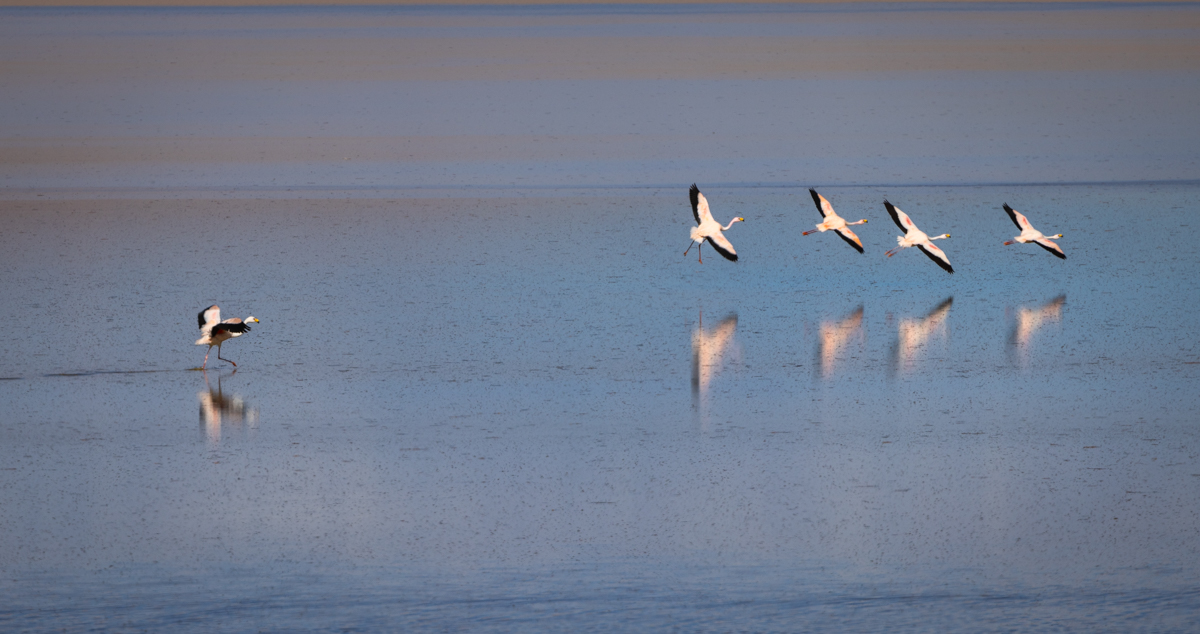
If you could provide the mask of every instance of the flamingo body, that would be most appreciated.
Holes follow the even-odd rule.
[[[954,271],[946,255],[940,248],[933,244],[933,240],[949,238],[951,234],[945,234],[930,237],[918,228],[908,215],[885,200],[884,204],[889,214],[897,225],[906,232],[904,236],[897,237],[898,247],[887,252],[887,256],[891,257],[903,249],[915,246],[943,269],[953,275]]]
[[[208,349],[202,369],[206,368],[207,360],[213,346],[218,347],[218,359],[229,362],[236,368],[236,363],[221,356],[221,345],[230,338],[235,338],[251,330],[249,323],[260,323],[257,318],[250,316],[245,320],[237,318],[232,318],[222,321],[220,317],[220,311],[219,306],[213,305],[198,313],[198,319],[201,335],[194,345],[207,345]]]
[[[860,254],[864,252],[863,245],[858,237],[848,226],[868,223],[865,218],[856,222],[848,223],[834,211],[829,201],[819,194],[812,187],[809,190],[814,202],[823,218],[823,222],[816,225],[815,229],[803,232],[802,235],[807,235],[817,232],[835,231],[846,243],[857,250]]]
[[[692,245],[698,243],[702,245],[706,241],[720,254],[728,260],[736,262],[738,258],[736,251],[730,242],[724,236],[722,232],[729,229],[734,223],[745,221],[740,217],[734,218],[729,224],[723,227],[713,218],[706,199],[694,183],[689,190],[690,199],[694,218],[698,226],[691,228],[690,235],[692,241],[684,255],[688,253]]]
[[[1060,259],[1066,259],[1065,253],[1052,239],[1063,238],[1063,233],[1047,237],[1032,226],[1025,216],[1005,203],[1003,208],[1017,227],[1021,230],[1021,234],[1013,238],[1013,240],[1004,242],[1005,246],[1017,243],[1035,243]]]

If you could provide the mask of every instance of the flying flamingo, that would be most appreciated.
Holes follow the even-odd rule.
[[[905,236],[897,237],[898,247],[888,251],[886,254],[889,258],[905,248],[916,246],[932,260],[949,273],[953,275],[954,271],[946,255],[940,248],[933,244],[931,240],[950,238],[949,233],[931,237],[917,228],[908,215],[885,200],[884,204],[889,214],[897,225],[906,232]]]
[[[720,254],[728,260],[736,262],[738,257],[733,246],[723,235],[722,231],[728,230],[734,223],[745,221],[740,217],[734,218],[728,225],[723,227],[713,218],[706,199],[694,183],[689,191],[693,214],[698,226],[692,228],[690,234],[692,242],[684,254],[686,256],[692,245],[698,243],[702,246],[705,239]],[[702,265],[702,256],[699,260]]]
[[[849,224],[835,212],[828,200],[819,194],[812,188],[809,188],[810,193],[819,211],[824,219],[822,223],[816,225],[816,229],[803,232],[802,235],[807,235],[817,232],[835,231],[840,237],[861,254],[865,251],[861,242],[854,232],[850,230],[847,226],[863,224],[869,222],[864,219]]]
[[[1003,243],[1005,245],[1011,245],[1018,242],[1023,243],[1034,242],[1060,259],[1066,259],[1065,253],[1052,239],[1063,238],[1063,233],[1047,237],[1031,225],[1025,216],[1005,203],[1002,207],[1021,231],[1020,235],[1011,240]]]

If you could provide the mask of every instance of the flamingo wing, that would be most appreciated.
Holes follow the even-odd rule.
[[[819,194],[811,187],[809,191],[822,217],[827,217],[831,214],[836,215],[830,203],[824,197]]]
[[[206,325],[218,322],[220,321],[220,308],[216,305],[212,305],[199,313],[198,316],[199,328],[204,329]]]
[[[708,243],[719,253],[728,260],[736,262],[738,257],[734,248],[730,242],[721,233],[717,233],[707,237]]]
[[[932,260],[949,273],[953,274],[954,270],[950,264],[946,255],[942,250],[931,242],[915,245]]]
[[[1005,203],[1003,204],[1003,208],[1018,228],[1023,231],[1033,228],[1025,216],[1019,212],[1015,210]]]
[[[701,193],[696,184],[693,184],[689,191],[690,198],[694,217],[698,225],[706,221],[714,221],[712,216],[705,196]]]
[[[889,214],[897,226],[907,233],[911,229],[916,227],[907,214],[897,208],[885,199],[884,204]]]
[[[856,249],[860,254],[864,252],[863,246],[860,240],[853,231],[845,227],[836,230],[836,233],[846,242],[852,247]]]
[[[1063,251],[1056,243],[1045,237],[1035,240],[1034,242],[1054,255],[1061,259],[1066,259],[1065,253]]]
[[[236,336],[252,330],[249,325],[244,323],[239,319],[232,319],[224,321],[213,326],[211,334],[214,337],[220,333],[227,332],[234,334]]]

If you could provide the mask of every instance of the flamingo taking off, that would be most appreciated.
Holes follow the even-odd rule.
[[[209,346],[202,369],[206,368],[207,360],[213,346],[218,347],[218,359],[229,362],[236,368],[236,363],[220,356],[222,343],[231,338],[237,337],[251,330],[249,323],[260,323],[257,318],[250,316],[244,321],[237,318],[233,318],[221,321],[219,306],[213,305],[201,311],[198,315],[201,337],[194,344]]]
[[[865,251],[861,242],[854,232],[847,228],[852,225],[866,224],[867,220],[863,219],[856,222],[848,223],[835,212],[828,200],[811,188],[809,190],[814,202],[824,219],[822,223],[816,225],[816,229],[803,232],[802,235],[807,235],[817,232],[835,231],[840,237],[861,254]]]
[[[951,237],[949,233],[931,237],[919,230],[906,213],[895,207],[885,199],[884,204],[889,214],[897,225],[907,233],[903,236],[897,237],[898,247],[888,251],[886,254],[889,258],[905,248],[916,246],[932,260],[947,272],[953,275],[954,271],[946,255],[940,248],[933,244],[932,240]]]
[[[745,221],[742,217],[733,218],[728,225],[723,227],[713,218],[706,199],[694,183],[689,190],[692,209],[697,225],[691,229],[690,235],[692,242],[684,253],[685,257],[693,244],[699,243],[701,247],[705,239],[720,254],[728,260],[736,262],[738,257],[732,244],[724,237],[722,232],[729,229],[734,223]],[[702,265],[702,256],[699,260]],[[700,248],[698,246],[698,257]]]
[[[1003,245],[1011,245],[1018,242],[1023,243],[1034,242],[1054,255],[1061,259],[1066,259],[1065,253],[1051,238],[1057,239],[1062,238],[1063,234],[1059,234],[1047,237],[1032,226],[1025,216],[1005,203],[1003,207],[1016,226],[1021,230],[1021,234],[1010,241],[1005,241]]]

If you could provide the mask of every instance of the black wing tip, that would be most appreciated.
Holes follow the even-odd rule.
[[[705,238],[706,242],[718,253],[728,260],[730,261],[737,262],[738,258],[737,254],[728,252],[715,243],[711,238]]]
[[[198,320],[199,328],[203,329],[206,324],[205,317],[205,313],[214,308],[218,308],[215,304],[201,310],[198,314]]]
[[[896,207],[885,198],[883,202],[885,206],[886,210],[893,221],[897,226],[899,228],[907,234],[908,230],[901,221],[897,211]]]
[[[923,245],[919,244],[916,246],[927,256],[940,267],[950,274],[954,273],[953,267],[949,263],[944,261],[928,250]]]
[[[1017,212],[1011,207],[1006,203],[1004,203],[1003,208],[1006,212],[1006,213],[1017,228],[1023,231],[1024,229],[1021,225],[1017,217]]]
[[[249,332],[251,329],[249,325],[245,323],[219,323],[214,326],[211,332],[214,335],[220,332],[225,332],[242,333]]]
[[[1034,243],[1046,250],[1053,255],[1063,260],[1067,259],[1065,253],[1061,253],[1057,250],[1051,248],[1036,242]]]
[[[861,254],[865,253],[864,252],[864,248],[851,239],[844,235],[839,231],[835,231],[836,234],[848,244],[855,249]]]
[[[694,218],[698,225],[701,221],[698,210],[700,191],[694,182],[689,189],[689,196]]]

